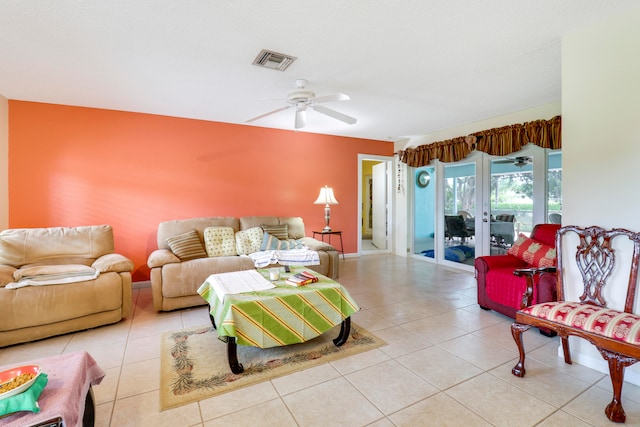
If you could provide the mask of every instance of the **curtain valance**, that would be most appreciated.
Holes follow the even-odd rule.
[[[561,116],[556,116],[548,120],[538,120],[521,124],[517,124],[476,132],[469,135],[406,149],[398,153],[400,161],[405,163],[409,166],[418,167],[428,165],[432,160],[437,159],[444,162],[454,162],[462,160],[475,149],[491,155],[504,156],[518,151],[527,144],[531,143],[543,148],[556,149],[561,149]]]

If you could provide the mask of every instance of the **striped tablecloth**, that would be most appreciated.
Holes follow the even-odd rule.
[[[273,282],[277,287],[268,290],[226,295],[221,302],[211,285],[212,276],[199,287],[198,293],[209,303],[217,328],[219,338],[226,342],[228,337],[235,337],[237,344],[265,348],[305,342],[322,334],[359,310],[357,304],[342,285],[317,273],[313,273],[320,278],[319,282],[301,287],[288,286],[283,282],[290,274],[284,273],[279,281]],[[269,269],[258,270],[267,280]],[[303,268],[291,268],[292,275]]]

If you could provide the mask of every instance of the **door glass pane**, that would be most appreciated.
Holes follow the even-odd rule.
[[[423,167],[415,170],[414,189],[414,253],[422,255],[427,257],[434,258],[435,215],[436,209],[436,187],[435,172],[433,167]]]
[[[474,247],[476,199],[476,163],[464,163],[466,164],[446,165],[444,169],[445,180],[444,185],[444,193],[445,197],[444,204],[444,260],[473,265],[474,258]]]
[[[548,153],[548,170],[547,174],[548,186],[547,196],[548,216],[548,221],[551,223],[561,223],[562,213],[562,153],[558,151]]]
[[[490,188],[491,192],[490,215],[491,254],[505,253],[512,245],[519,232],[529,236],[533,225],[533,170],[531,157],[525,156],[518,156],[514,157],[508,157],[491,161],[491,173]]]

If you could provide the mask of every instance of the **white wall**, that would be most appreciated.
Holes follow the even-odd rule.
[[[607,228],[620,227],[640,232],[640,198],[637,193],[640,162],[640,8],[577,31],[565,37],[562,44],[562,122],[563,144],[563,223],[583,226],[598,225]],[[590,344],[577,340],[571,344],[573,357],[578,363],[596,367],[603,372],[608,372],[606,364]],[[627,370],[626,379],[640,385],[640,369],[635,366]],[[621,295],[612,295],[613,300],[622,300]]]
[[[2,96],[0,96],[0,230],[8,229],[8,132],[8,100]]]

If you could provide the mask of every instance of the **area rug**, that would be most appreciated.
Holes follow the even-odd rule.
[[[240,374],[233,374],[230,369],[227,357],[227,344],[219,340],[216,332],[210,325],[162,334],[161,344],[160,406],[163,411],[271,379],[386,345],[384,341],[352,322],[351,333],[347,342],[340,347],[336,347],[331,341],[339,335],[339,326],[308,342],[294,345],[264,349],[237,345],[238,360],[244,367],[244,372]]]

